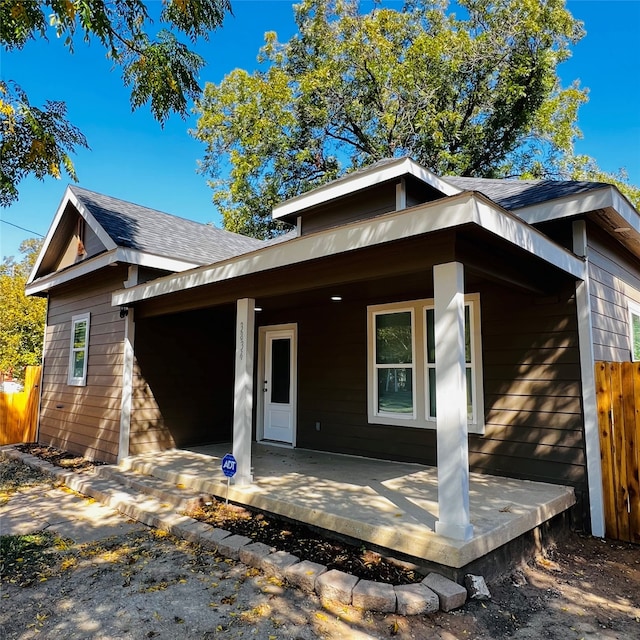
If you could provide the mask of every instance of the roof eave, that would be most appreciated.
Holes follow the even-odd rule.
[[[160,270],[176,272],[184,271],[202,266],[196,263],[183,261],[156,255],[124,247],[116,247],[115,249],[100,254],[71,266],[61,271],[52,273],[27,283],[25,290],[26,295],[41,295],[47,293],[53,288],[69,282],[75,279],[117,263],[142,266]]]
[[[128,305],[173,293],[257,273],[342,253],[470,224],[475,224],[553,265],[578,279],[584,279],[585,267],[584,261],[511,213],[501,208],[480,193],[466,192],[460,194],[415,207],[299,237],[281,245],[268,246],[263,249],[181,274],[171,275],[131,288],[114,292],[112,296],[112,306]],[[425,209],[430,209],[426,216]]]
[[[517,210],[515,214],[529,224],[535,224],[563,218],[567,218],[590,214],[597,214],[590,217],[606,231],[610,233],[617,230],[609,228],[597,213],[607,211],[614,218],[619,229],[624,230],[627,242],[623,243],[632,248],[633,252],[640,257],[640,252],[637,248],[640,244],[640,214],[620,191],[614,185],[603,185],[602,188],[594,189],[583,193],[575,194],[554,200],[525,207]],[[622,236],[617,236],[618,241],[622,241]]]

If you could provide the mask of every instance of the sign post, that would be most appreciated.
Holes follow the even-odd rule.
[[[235,457],[232,454],[228,453],[222,459],[221,467],[224,474],[227,478],[227,488],[226,503],[228,506],[228,498],[230,479],[236,474],[237,468],[237,462]]]

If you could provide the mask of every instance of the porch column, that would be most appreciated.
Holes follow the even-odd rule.
[[[134,307],[120,311],[125,314],[124,319],[123,356],[122,375],[122,391],[120,420],[119,443],[117,459],[118,463],[129,456],[130,444],[130,433],[133,391],[133,374],[135,353],[134,349],[135,337],[135,318]],[[123,283],[125,288],[135,286],[138,282],[138,265],[129,265],[128,270],[128,279]]]
[[[456,262],[434,266],[435,348],[436,374],[438,502],[439,518],[436,524],[436,533],[458,540],[469,540],[473,534],[469,510],[469,479],[465,344],[464,275],[463,264]]]
[[[586,457],[590,512],[591,531],[593,536],[605,537],[604,499],[603,492],[601,455],[599,435],[595,372],[595,363],[590,296],[589,269],[586,224],[584,220],[573,221],[573,249],[575,254],[585,258],[585,278],[576,282],[576,301],[580,358]]]
[[[253,361],[254,347],[255,303],[254,299],[245,298],[237,300],[235,377],[234,396],[233,441],[232,452],[237,461],[237,471],[234,479],[236,485],[248,485],[252,482],[251,467],[252,412],[253,402]]]

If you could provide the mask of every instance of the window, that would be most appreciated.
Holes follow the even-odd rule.
[[[71,334],[68,379],[68,384],[75,386],[86,386],[89,335],[90,313],[72,316],[71,327]]]
[[[634,362],[640,361],[640,304],[629,302],[629,329],[631,360]]]
[[[369,307],[369,423],[399,425],[427,428],[434,428],[437,412],[436,395],[435,320],[433,300],[418,300],[414,301]],[[479,294],[465,295],[465,348],[468,426],[470,432],[484,433]]]
[[[413,368],[414,357],[413,352],[413,310],[375,313],[375,379],[376,397],[375,404],[377,413],[381,415],[394,415],[400,417],[410,416],[415,418],[414,399],[415,394]]]

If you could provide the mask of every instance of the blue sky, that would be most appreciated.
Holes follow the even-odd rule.
[[[41,105],[47,98],[66,101],[69,118],[87,137],[91,150],[80,150],[74,158],[80,186],[198,221],[222,224],[211,202],[212,190],[207,186],[205,177],[196,173],[197,160],[203,156],[204,147],[187,133],[197,120],[192,116],[186,121],[173,116],[162,129],[145,106],[131,113],[128,89],[122,85],[119,69],[113,70],[97,43],[88,46],[79,40],[73,56],[53,37],[49,42],[31,41],[22,51],[0,54],[0,76],[20,83],[34,105]],[[584,22],[587,35],[573,49],[573,57],[558,68],[564,87],[577,79],[590,90],[588,103],[580,109],[579,124],[584,136],[575,149],[595,158],[602,169],[613,172],[624,166],[632,183],[640,186],[640,50],[637,39],[640,32],[640,0],[569,0],[567,5],[574,16]],[[234,15],[226,19],[223,28],[212,34],[209,42],[199,44],[197,49],[208,62],[200,77],[202,87],[206,81],[219,82],[232,68],[254,69],[265,31],[277,31],[280,41],[288,40],[295,30],[290,0],[232,0]],[[34,235],[6,223],[11,223],[45,236],[69,180],[65,175],[62,179],[26,180],[20,184],[20,201],[0,211],[0,258],[18,254],[19,242]]]

